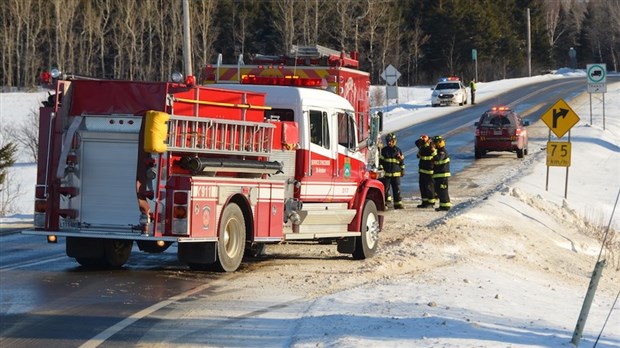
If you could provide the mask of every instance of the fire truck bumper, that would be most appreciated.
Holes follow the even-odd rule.
[[[23,230],[21,234],[29,235],[48,236],[65,237],[88,238],[110,239],[131,240],[161,241],[168,242],[213,242],[217,240],[216,238],[204,238],[173,236],[153,236],[139,233],[139,232],[132,233],[122,232],[112,232],[108,230],[90,230],[86,232],[84,231],[65,231],[59,230],[55,231],[43,230]]]

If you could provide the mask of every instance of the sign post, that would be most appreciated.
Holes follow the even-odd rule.
[[[398,104],[398,88],[396,85],[397,80],[400,78],[401,74],[395,67],[390,64],[383,72],[380,77],[387,82],[386,89],[386,101],[389,101],[389,99],[397,99]]]
[[[606,63],[599,63],[597,64],[588,64],[586,70],[587,74],[587,91],[590,95],[590,123],[592,126],[592,93],[602,93],[603,103],[603,130],[605,130],[605,104],[606,82]]]
[[[474,61],[475,67],[475,81],[478,82],[478,78],[477,59],[477,49],[472,49],[472,60]]]
[[[564,198],[567,198],[568,178],[569,169],[571,162],[571,156],[570,129],[581,119],[563,99],[560,99],[541,116],[541,120],[549,127],[549,132],[547,146],[547,163],[546,190],[548,190],[549,174],[549,166],[555,166],[566,167],[565,189]],[[568,140],[565,142],[551,142],[551,131],[555,134],[558,139],[562,138],[568,131]]]
[[[569,52],[570,63],[570,67],[573,69],[575,69],[576,65],[576,52],[574,48],[572,47],[570,47]]]

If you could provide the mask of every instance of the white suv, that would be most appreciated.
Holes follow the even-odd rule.
[[[435,87],[430,89],[433,90],[431,98],[431,104],[433,107],[447,105],[457,104],[460,106],[467,104],[468,99],[467,94],[467,90],[458,77],[449,77],[447,78],[441,78]]]

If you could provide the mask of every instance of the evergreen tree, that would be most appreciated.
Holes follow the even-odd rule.
[[[17,147],[14,143],[10,142],[0,148],[0,187],[4,184],[7,174],[7,168],[11,167],[15,162],[15,155],[17,151]]]

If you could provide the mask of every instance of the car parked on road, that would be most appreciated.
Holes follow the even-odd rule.
[[[528,134],[525,127],[529,125],[529,121],[522,119],[516,112],[505,106],[499,106],[490,109],[483,113],[478,122],[475,123],[475,158],[480,159],[487,153],[493,151],[499,151],[516,152],[518,158],[523,158],[528,152]]]
[[[448,77],[446,78],[440,78],[435,87],[431,88],[433,91],[431,97],[431,103],[432,107],[457,104],[460,106],[467,104],[468,100],[467,88],[465,87],[458,77]]]

